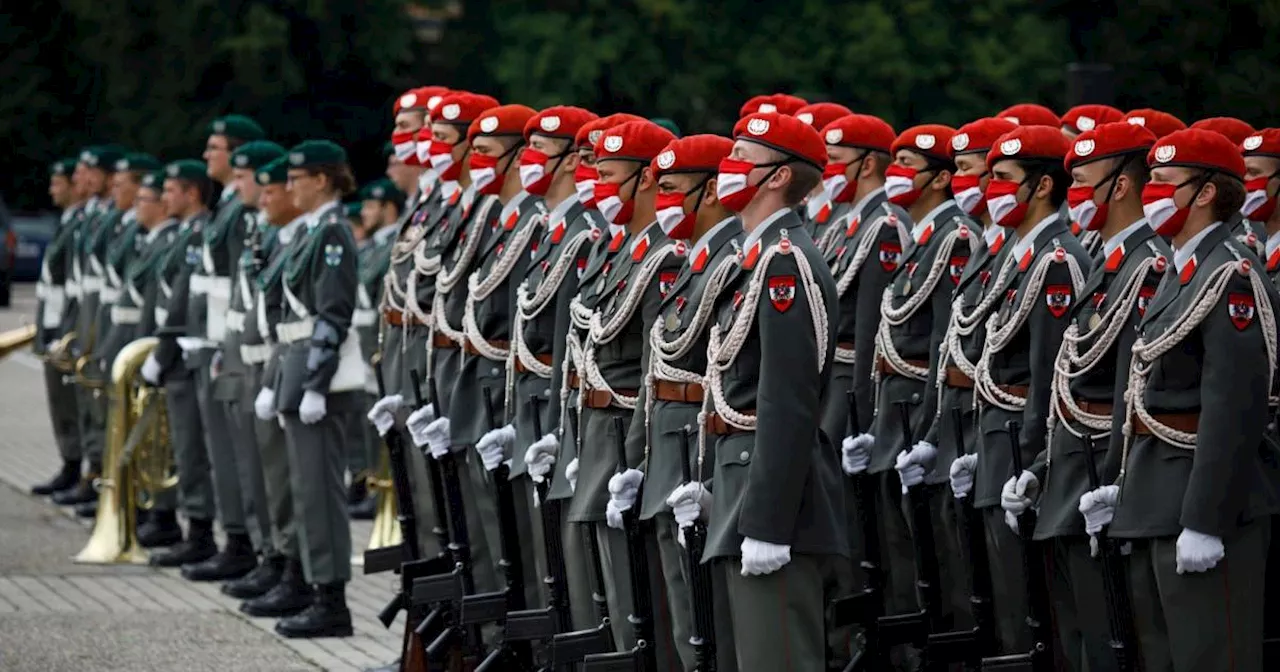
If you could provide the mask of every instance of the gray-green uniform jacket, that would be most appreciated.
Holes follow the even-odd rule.
[[[373,356],[379,347],[379,335],[381,319],[377,309],[381,302],[381,295],[384,279],[390,264],[392,248],[396,240],[397,226],[384,226],[372,235],[367,245],[360,250],[358,257],[358,268],[360,283],[358,290],[356,311],[353,315],[353,322],[360,334],[362,354],[366,362],[371,362]]]
[[[820,405],[830,383],[837,332],[834,318],[838,309],[835,282],[798,216],[791,209],[759,226],[757,242],[745,241],[744,260],[717,301],[715,321],[727,336],[740,320],[751,320],[739,352],[708,352],[710,371],[719,366],[724,399],[735,412],[754,416],[755,430],[707,437],[707,455],[715,455],[714,477],[708,483],[714,495],[704,560],[739,556],[743,537],[790,546],[793,554],[849,554],[837,452],[819,430]],[[815,326],[814,312],[821,310],[827,317]],[[707,394],[713,396],[715,380],[709,375]],[[800,268],[807,261],[812,285]],[[725,412],[713,404],[710,410]]]
[[[257,277],[253,287],[254,293],[253,311],[246,317],[245,344],[254,341],[259,345],[241,345],[242,357],[247,361],[254,360],[265,354],[267,359],[261,363],[259,385],[273,390],[288,344],[280,343],[276,335],[276,327],[291,314],[285,303],[282,279],[286,265],[298,249],[308,242],[305,214],[277,230],[273,226],[266,245],[267,262]],[[268,349],[263,351],[260,345],[266,345]]]
[[[1076,347],[1080,355],[1097,346],[1109,326],[1120,323],[1109,347],[1089,369],[1068,381],[1072,403],[1108,404],[1112,409],[1108,428],[1100,430],[1084,426],[1076,418],[1068,419],[1060,411],[1065,402],[1060,400],[1058,409],[1049,409],[1056,420],[1047,449],[1030,468],[1041,484],[1036,539],[1085,534],[1084,521],[1078,510],[1080,497],[1090,488],[1083,435],[1099,437],[1094,445],[1101,483],[1112,483],[1118,475],[1124,442],[1125,400],[1133,345],[1138,336],[1137,327],[1149,306],[1165,267],[1172,265],[1173,253],[1143,220],[1140,227],[1128,235],[1110,260],[1101,249],[1086,283],[1071,310],[1070,322],[1076,326],[1078,337],[1097,332]],[[1081,408],[1084,413],[1108,415],[1096,409]],[[1075,371],[1079,368],[1061,362],[1057,365]]]
[[[37,337],[33,347],[37,354],[44,354],[46,345],[62,337],[64,333],[64,318],[74,307],[75,297],[68,286],[68,281],[72,279],[70,273],[70,258],[72,254],[75,229],[84,206],[74,206],[63,211],[60,217],[59,225],[52,240],[46,247],[43,258],[40,277],[37,283]]]
[[[102,281],[102,277],[97,271],[103,263],[98,234],[113,208],[109,201],[96,197],[89,200],[73,234],[73,250],[70,257],[71,272],[77,297],[76,315],[68,327],[76,331],[78,349],[82,352],[91,349]]]
[[[101,337],[109,327],[108,321],[113,295],[109,292],[103,295],[109,279],[106,269],[112,243],[121,239],[124,227],[123,222],[124,212],[111,204],[106,204],[98,216],[87,221],[83,239],[81,260],[83,276],[81,280],[84,308],[81,312],[77,330],[82,334],[81,345],[83,351],[91,355],[93,363],[99,360],[95,353]],[[89,380],[104,381],[109,372],[100,370],[95,366],[86,366],[82,374]]]
[[[1251,252],[1260,259],[1265,258],[1265,244],[1268,237],[1263,223],[1255,222],[1245,217],[1240,212],[1232,214],[1225,222],[1237,240],[1241,242],[1243,247]]]
[[[143,230],[131,213],[123,215],[116,230],[108,240],[103,271],[103,285],[100,295],[99,314],[97,320],[93,362],[94,374],[104,381],[109,381],[113,360],[125,343],[110,343],[109,339],[117,317],[125,319],[126,325],[135,331],[141,319],[139,304],[132,301],[132,297],[126,297],[125,279],[130,266],[142,250],[147,232]],[[115,308],[126,304],[133,310],[122,313]]]
[[[166,268],[170,252],[179,234],[179,225],[176,220],[170,219],[160,223],[150,231],[139,231],[136,237],[138,251],[130,255],[121,277],[122,287],[119,300],[113,308],[111,325],[98,350],[104,370],[109,372],[116,354],[133,340],[153,335],[156,327],[155,316],[159,285],[162,280],[171,282],[179,270],[176,266]],[[162,274],[167,270],[169,275]]]
[[[182,349],[178,346],[177,338],[186,336],[188,332],[188,298],[191,274],[202,264],[202,233],[209,220],[209,214],[206,210],[181,223],[177,234],[161,270],[163,278],[160,283],[154,314],[156,325],[156,335],[161,338],[154,353],[163,373],[170,373],[175,367],[183,366]]]
[[[1150,434],[1136,434],[1130,442],[1119,483],[1121,490],[1109,533],[1118,538],[1172,537],[1187,529],[1229,540],[1247,522],[1276,512],[1268,462],[1274,463],[1263,437],[1268,420],[1268,385],[1276,337],[1263,321],[1263,308],[1280,304],[1280,296],[1251,258],[1252,254],[1234,238],[1229,228],[1219,224],[1197,243],[1190,263],[1180,270],[1171,262],[1140,324],[1140,338],[1149,346],[1171,337],[1167,352],[1141,359],[1151,367],[1140,390],[1142,406],[1157,422],[1171,414],[1198,414],[1193,437],[1184,445]],[[1224,283],[1221,292],[1210,292],[1203,300],[1203,317],[1198,322],[1191,314],[1195,296],[1216,281]],[[1180,338],[1169,336],[1177,329],[1190,330]]]
[[[843,202],[837,203],[832,200],[824,193],[816,199],[812,198],[807,202],[797,208],[797,212],[801,217],[808,232],[820,249],[825,251],[824,241],[830,244],[840,238],[839,229],[840,224],[854,204]]]
[[[275,229],[260,219],[256,209],[241,208],[242,226],[248,233],[245,241],[236,247],[241,248],[230,274],[230,297],[224,320],[225,330],[221,345],[221,369],[214,383],[213,397],[228,403],[246,398],[246,386],[253,387],[257,385],[251,366],[263,364],[266,350],[260,346],[263,342],[256,330],[257,321],[254,309],[255,282],[260,269],[265,265],[275,238]],[[242,349],[241,345],[249,345],[249,349]]]

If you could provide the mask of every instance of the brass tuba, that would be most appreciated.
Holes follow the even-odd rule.
[[[381,456],[377,473],[368,475],[367,482],[369,490],[376,494],[377,507],[367,550],[396,546],[402,542],[402,535],[398,520],[398,507],[391,479],[389,456],[384,444],[379,452]]]
[[[74,347],[78,339],[76,331],[69,331],[51,345],[45,355],[46,361],[58,371],[64,374],[64,384],[70,383],[75,372],[76,358],[74,352]]]
[[[139,545],[136,538],[136,512],[138,508],[151,508],[162,493],[176,486],[168,428],[167,410],[163,390],[149,386],[141,380],[140,369],[159,341],[153,336],[132,341],[121,350],[112,364],[107,429],[107,442],[103,462],[103,475],[98,483],[100,499],[93,533],[88,543],[74,559],[79,564],[145,563],[148,554]]]
[[[33,324],[27,325],[6,331],[0,333],[0,360],[12,352],[20,350],[29,346],[34,342],[37,334],[37,327]]]

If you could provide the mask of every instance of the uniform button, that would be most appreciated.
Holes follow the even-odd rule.
[[[495,376],[499,375],[500,371],[497,367],[492,367],[491,370],[491,376]]]
[[[550,396],[550,389],[548,388],[543,391],[542,396],[545,397],[549,398]]]
[[[740,460],[743,461],[747,461],[750,457],[750,453],[747,451],[743,451],[740,455]]]

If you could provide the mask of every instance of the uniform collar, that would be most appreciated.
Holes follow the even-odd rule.
[[[451,201],[454,197],[461,189],[461,187],[457,181],[445,181],[440,184],[441,193],[444,201],[447,202]]]
[[[122,216],[122,222],[129,224],[135,222],[137,217],[136,212],[136,206],[126,211]]]
[[[704,234],[697,242],[694,246],[689,256],[690,259],[697,259],[700,254],[707,250],[712,240],[721,232],[730,226],[737,218],[736,216],[729,216],[715,225]]]
[[[1187,265],[1194,259],[1196,250],[1202,240],[1206,238],[1210,233],[1222,226],[1222,221],[1216,221],[1188,240],[1180,247],[1175,248],[1174,253],[1174,260],[1176,268],[1180,274]]]
[[[816,195],[807,200],[805,207],[807,216],[811,220],[816,220],[823,208],[832,206],[832,200],[824,189]]]
[[[1032,250],[1037,237],[1046,229],[1058,220],[1059,213],[1055,211],[1041,220],[1023,237],[1016,242],[1012,251],[1012,259],[1021,259],[1027,252]]]
[[[625,225],[610,223],[607,226],[609,234],[611,238],[621,234],[625,234],[627,229]]]
[[[946,199],[941,203],[925,215],[919,222],[915,224],[911,230],[912,238],[916,241],[918,245],[922,245],[928,240],[920,240],[926,230],[931,231],[934,227],[934,220],[946,210],[955,204],[954,199]]]
[[[220,194],[219,201],[220,204],[226,202],[236,195],[237,190],[234,182],[230,182],[224,186]]]
[[[304,214],[299,216],[281,228],[277,236],[280,243],[285,244],[290,243],[297,233],[298,229],[304,226],[308,216]]]
[[[564,199],[553,208],[548,215],[548,227],[553,228],[562,220],[567,218],[567,214],[577,202],[576,198],[569,197]]]
[[[335,199],[320,206],[306,215],[306,225],[309,230],[313,229],[320,223],[321,217],[325,214],[332,208],[338,207],[339,201]]]
[[[144,238],[144,243],[150,243],[164,231],[176,224],[177,220],[172,218],[169,218],[164,220],[154,228],[148,232]]]
[[[1280,250],[1280,230],[1276,233],[1274,233],[1269,236],[1266,241],[1265,250],[1266,256],[1269,258],[1275,251]]]
[[[987,227],[983,232],[983,239],[988,249],[996,251],[1003,245],[1006,239],[1006,232],[1003,227],[993,224]]]
[[[184,228],[190,227],[193,223],[203,215],[205,211],[202,210],[181,221],[181,226]]]
[[[788,213],[792,212],[792,208],[788,207],[784,207],[772,214],[763,221],[752,231],[747,236],[743,244],[743,249],[749,249],[756,243],[761,240],[768,229]]]
[[[1121,257],[1125,254],[1124,247],[1124,242],[1134,234],[1147,226],[1147,220],[1144,218],[1140,218],[1126,227],[1104,242],[1103,251],[1103,259],[1108,260],[1115,251],[1120,250]]]
[[[517,212],[522,204],[529,195],[528,192],[522,190],[516,194],[505,204],[500,212],[498,221],[505,225],[509,217]]]
[[[863,210],[867,207],[872,200],[884,192],[884,187],[878,187],[865,195],[854,204],[850,211],[853,218],[860,220],[863,214]]]
[[[651,232],[658,228],[657,219],[648,225],[635,236],[632,238],[629,249],[634,258],[638,250],[642,245],[646,248],[640,251],[641,256],[648,252],[648,247],[652,244],[651,239]]]
[[[437,186],[438,180],[438,174],[432,169],[428,169],[419,176],[417,181],[418,187],[418,193],[424,195],[428,194]]]

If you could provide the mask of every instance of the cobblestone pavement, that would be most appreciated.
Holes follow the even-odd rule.
[[[52,439],[40,363],[28,350],[0,359],[0,670],[7,672],[55,672],[89,670],[138,672],[184,670],[287,672],[310,670],[353,671],[387,663],[396,657],[403,616],[387,631],[374,617],[392,596],[392,575],[357,576],[347,590],[356,630],[355,637],[288,641],[273,634],[274,620],[249,618],[237,611],[238,602],[219,593],[218,585],[187,582],[176,571],[137,566],[80,566],[69,560],[87,541],[91,527],[43,499],[26,494],[31,484],[51,476],[60,464]],[[0,309],[0,332],[31,322],[36,305],[32,286],[17,286],[12,308]],[[359,549],[370,536],[370,523],[353,523],[353,537]]]

